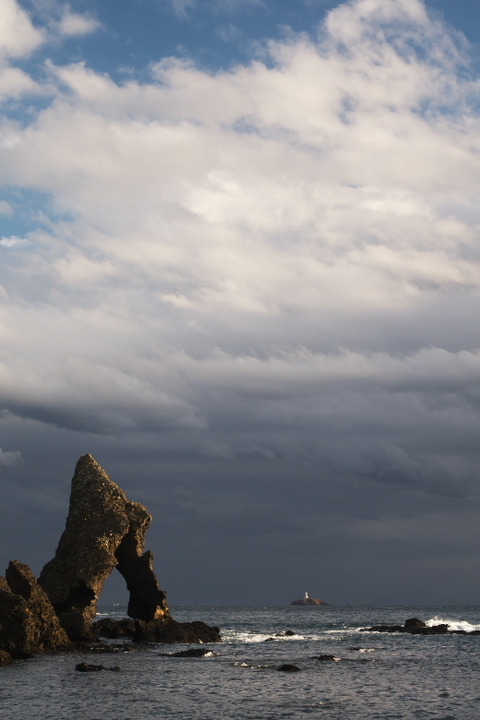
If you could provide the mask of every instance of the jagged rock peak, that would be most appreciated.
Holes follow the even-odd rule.
[[[38,583],[29,567],[16,561],[10,561],[5,577],[0,577],[0,664],[8,664],[8,656],[15,658],[25,658],[41,653],[69,649],[71,644],[47,596]]]
[[[144,553],[145,537],[152,518],[143,505],[129,501],[121,488],[113,482],[91,455],[83,455],[77,463],[72,483],[69,510],[65,530],[61,537],[55,556],[42,570],[39,581],[49,598],[70,638],[76,642],[93,639],[92,622],[96,614],[96,605],[106,580],[116,567],[125,578],[130,594],[128,613],[133,618],[148,622],[169,616],[165,593],[160,588],[153,569],[153,556],[151,552]]]

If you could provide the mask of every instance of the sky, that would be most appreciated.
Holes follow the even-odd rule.
[[[145,504],[154,517],[148,537],[159,579],[172,605],[286,605],[306,592],[333,604],[478,604],[480,593],[480,9],[476,0],[129,0],[1,0],[0,17],[0,570],[13,558],[29,564],[36,574],[53,555],[64,525],[74,466],[80,455],[90,452],[132,500]],[[103,601],[122,602],[127,593],[119,576],[108,581]]]

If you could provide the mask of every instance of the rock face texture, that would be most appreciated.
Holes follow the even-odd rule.
[[[90,641],[96,639],[91,625],[96,613],[96,605],[106,580],[116,567],[125,578],[130,594],[128,614],[132,617],[145,622],[152,622],[169,616],[165,593],[161,590],[153,570],[153,555],[149,552],[144,553],[145,536],[152,518],[143,505],[128,501],[126,495],[108,476],[91,455],[84,455],[78,461],[72,483],[69,511],[64,532],[61,537],[55,556],[43,569],[40,575],[39,582],[49,598],[67,634],[73,642]]]
[[[0,577],[0,650],[0,664],[7,664],[9,658],[27,658],[42,653],[70,649],[72,644],[60,623],[47,596],[35,579],[29,567],[13,560],[8,566],[5,577]]]
[[[13,659],[11,655],[8,653],[2,650],[0,650],[0,667],[9,665],[13,663]]]

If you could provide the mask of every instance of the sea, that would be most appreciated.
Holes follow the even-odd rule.
[[[202,646],[209,651],[204,657],[172,657],[172,653],[192,647],[187,645],[150,645],[135,652],[96,655],[85,653],[45,656],[18,662],[0,670],[0,717],[10,720],[277,720],[288,718],[338,720],[389,719],[480,720],[480,636],[467,633],[480,628],[480,606],[357,607],[353,606],[293,607],[179,607],[171,608],[172,614],[179,621],[201,620],[221,628],[223,643]],[[431,624],[448,623],[451,629],[466,630],[466,635],[419,635],[361,632],[362,628],[378,624],[400,624],[415,616]],[[74,667],[80,662],[119,666],[120,672],[77,672]],[[126,608],[119,605],[99,607],[99,617],[124,618]],[[298,672],[277,671],[283,663],[298,666]],[[332,655],[334,660],[318,660],[321,655]]]

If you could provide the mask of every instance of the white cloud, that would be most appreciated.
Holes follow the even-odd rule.
[[[57,26],[59,34],[66,36],[72,36],[89,34],[95,31],[100,27],[100,23],[94,18],[88,15],[84,15],[72,12],[68,9],[61,19]]]
[[[15,247],[15,246],[27,244],[29,242],[27,239],[14,236],[8,237],[2,237],[0,240],[0,245],[7,248]]]
[[[52,196],[56,214],[68,218],[30,232],[28,246],[7,254],[1,276],[0,335],[4,350],[0,375],[2,403],[14,413],[65,427],[104,433],[184,431],[200,452],[227,458],[250,452],[270,457],[282,452],[306,462],[318,456],[301,445],[311,443],[334,464],[335,438],[359,433],[351,467],[372,467],[370,456],[378,451],[363,434],[369,421],[388,447],[426,442],[425,427],[446,437],[448,422],[478,428],[475,392],[479,379],[477,323],[480,276],[479,254],[480,125],[475,102],[478,85],[454,64],[462,57],[456,39],[415,0],[360,0],[337,7],[329,16],[316,44],[301,36],[270,44],[269,64],[257,60],[228,72],[204,73],[192,63],[169,58],[151,67],[152,82],[119,84],[81,64],[51,68],[50,82],[58,84],[55,100],[28,124],[3,123],[0,141],[0,182],[35,189]],[[422,462],[407,458],[402,468],[434,467],[422,455]],[[398,455],[384,451],[385,463],[398,464]],[[15,246],[17,238],[3,238],[3,246]],[[329,452],[317,438],[328,437]],[[414,51],[420,37],[423,51]]]
[[[42,88],[25,72],[17,68],[6,67],[0,69],[0,100],[4,100],[8,98],[19,98],[26,94],[39,94],[43,92]]]
[[[26,11],[14,0],[2,0],[0,7],[0,57],[8,57],[15,58],[24,56],[29,54],[39,46],[44,40],[45,35],[43,31],[34,27]]]

